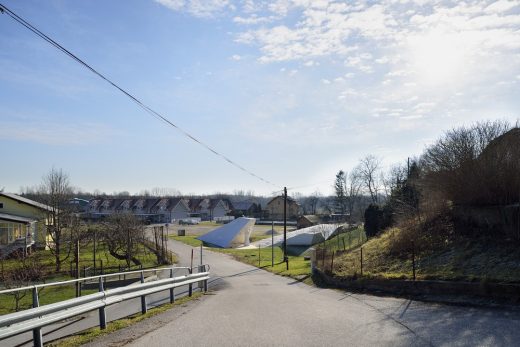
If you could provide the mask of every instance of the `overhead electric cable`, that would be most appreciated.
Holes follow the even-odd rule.
[[[35,27],[2,4],[0,4],[0,13],[5,13],[17,22],[71,58],[114,87],[128,97],[135,103],[150,115],[157,119],[174,128],[193,141],[202,146],[217,156],[244,172],[256,178],[265,183],[275,186],[276,185],[240,165],[214,149],[172,122],[168,119],[145,104],[140,100],[129,92],[124,89],[85,62]]]

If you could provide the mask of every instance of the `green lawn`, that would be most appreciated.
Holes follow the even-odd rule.
[[[306,261],[303,256],[289,256],[289,270],[286,269],[285,263],[282,263],[283,259],[283,253],[280,247],[274,247],[274,267],[271,267],[271,256],[272,252],[270,247],[260,249],[260,255],[258,249],[226,249],[214,247],[206,247],[208,250],[222,253],[229,254],[239,261],[262,268],[266,270],[280,275],[292,277],[296,279],[301,280],[309,278],[307,281],[310,281],[310,276],[311,271],[310,266],[310,261]],[[197,236],[191,235],[189,236],[170,236],[171,239],[187,244],[193,247],[200,247],[202,242],[196,239]]]
[[[45,282],[55,282],[71,279],[69,271],[73,258],[72,254],[62,265],[62,272],[58,274],[54,272],[55,264],[55,259],[52,252],[43,250],[34,253],[29,257],[35,257],[39,263],[43,265],[46,273]],[[75,285],[66,285],[62,286],[54,286],[41,289],[39,296],[41,305],[57,302],[75,297]],[[96,259],[98,272],[102,262],[104,273],[115,272],[119,272],[120,266],[123,272],[126,266],[126,262],[115,258],[110,255],[104,244],[100,243],[97,247],[96,252]],[[83,269],[93,267],[93,244],[80,248],[80,273],[83,278],[84,273]],[[5,314],[15,311],[15,299],[12,295],[4,294],[0,294],[0,314]],[[157,266],[156,256],[142,246],[141,252],[137,257],[145,268]],[[21,266],[21,259],[9,259],[1,262],[0,267],[5,271],[14,271]],[[20,301],[20,310],[30,308],[32,304],[32,294],[28,290]],[[86,275],[91,276],[95,274],[91,271],[87,270]],[[82,295],[87,294],[94,291],[83,291]],[[139,269],[134,266],[132,270]],[[178,260],[174,255],[174,261]],[[75,270],[75,262],[72,265]],[[20,286],[28,285],[20,283]]]
[[[199,247],[202,243],[201,241],[196,239],[199,236],[195,235],[187,235],[185,236],[170,236],[171,239],[181,242],[194,247]]]
[[[270,247],[265,248],[255,249],[210,249],[223,253],[232,255],[235,259],[248,264],[259,267],[279,275],[291,277],[300,280],[304,280],[311,281],[310,276],[311,272],[310,261],[304,260],[304,256],[289,256],[289,270],[286,269],[286,265],[283,261],[283,250],[279,247],[274,247],[274,267],[272,267],[272,251]]]

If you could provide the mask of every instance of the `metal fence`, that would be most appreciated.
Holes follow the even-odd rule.
[[[95,310],[99,310],[99,325],[101,329],[105,329],[107,324],[105,310],[107,306],[127,300],[139,297],[141,298],[141,311],[144,315],[147,311],[146,296],[161,291],[169,290],[171,304],[175,301],[174,288],[186,285],[190,286],[188,292],[192,296],[194,283],[199,283],[200,287],[207,291],[207,282],[209,278],[209,265],[201,265],[195,268],[179,267],[159,268],[95,276],[59,282],[50,283],[0,291],[0,294],[9,294],[14,292],[32,290],[33,307],[23,311],[0,316],[0,340],[33,330],[33,341],[35,346],[43,346],[41,327],[69,318]],[[42,306],[39,305],[38,290],[46,287],[87,282],[98,281],[98,292],[80,297],[66,300]],[[128,286],[111,289],[104,289],[108,277],[126,276],[132,274],[139,275],[138,283]],[[145,273],[151,273],[157,275],[162,272],[168,272],[168,277],[149,281],[145,277]],[[185,275],[174,277],[174,271],[181,270],[187,271]],[[194,269],[198,270],[195,274]]]

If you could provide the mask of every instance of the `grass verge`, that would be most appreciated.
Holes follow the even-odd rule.
[[[162,305],[158,307],[150,308],[146,314],[142,314],[138,313],[123,319],[112,321],[107,323],[107,327],[104,331],[98,327],[92,328],[79,333],[73,336],[67,337],[50,343],[48,346],[57,347],[66,347],[79,346],[91,342],[97,338],[107,335],[121,329],[126,328],[143,320],[159,314],[177,306],[181,305],[189,301],[200,298],[204,293],[194,292],[192,297],[183,297],[176,300],[175,303],[170,304],[170,303]]]
[[[214,247],[206,247],[207,250],[231,255],[236,260],[255,266],[282,276],[287,276],[310,284],[312,283],[311,274],[310,261],[304,260],[304,256],[289,256],[289,270],[286,269],[286,265],[283,261],[283,253],[281,248],[274,246],[274,266],[272,266],[272,252],[270,247],[257,249],[226,249]],[[171,239],[184,243],[193,247],[199,247],[203,243],[196,239],[197,235],[188,235],[186,236],[170,236]]]
[[[512,244],[484,238],[479,239],[457,238],[439,248],[428,249],[421,251],[415,249],[416,280],[427,280],[470,281],[493,282],[520,283],[520,257],[516,247]],[[408,250],[398,253],[392,250],[392,243],[400,239],[402,230],[396,228],[392,228],[367,241],[363,246],[363,277],[389,279],[412,279],[412,251]],[[357,277],[360,273],[360,251],[358,247],[350,251],[337,256],[334,260],[334,275],[338,277]]]

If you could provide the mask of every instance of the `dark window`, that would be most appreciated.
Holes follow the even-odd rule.
[[[3,203],[0,203],[0,209],[4,208],[3,207]]]

